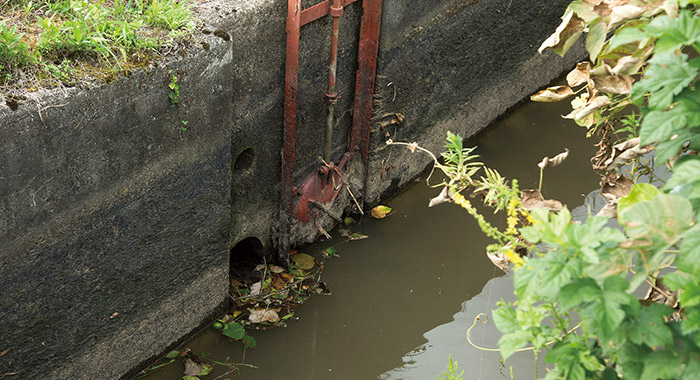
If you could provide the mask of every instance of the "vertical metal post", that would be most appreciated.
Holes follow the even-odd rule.
[[[343,12],[343,7],[340,0],[334,0],[330,6],[329,13],[333,19],[332,23],[331,46],[330,51],[329,78],[328,89],[325,95],[325,99],[327,104],[328,113],[326,122],[324,160],[330,163],[331,157],[331,152],[334,117],[335,106],[338,97],[335,91],[338,47],[339,25],[339,19]]]
[[[295,147],[296,112],[300,30],[301,0],[288,0],[288,14],[286,22],[286,30],[287,34],[285,84],[284,115],[282,161],[280,211],[279,219],[280,227],[278,234],[277,260],[280,264],[287,265],[289,260],[290,240],[293,211],[293,196],[294,180],[293,175]]]
[[[355,96],[353,114],[353,123],[349,151],[360,151],[365,164],[367,163],[375,81],[379,34],[380,29],[382,6],[382,0],[363,0],[363,13],[361,24],[358,58],[358,70],[356,78]]]

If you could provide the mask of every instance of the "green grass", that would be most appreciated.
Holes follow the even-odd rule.
[[[194,28],[195,21],[190,11],[191,0],[0,0],[0,82],[0,86],[15,86],[19,76],[36,78],[39,83],[33,83],[38,86],[68,83],[82,74],[86,78],[100,77],[100,72],[109,76],[138,65],[156,56],[158,50],[186,37]]]

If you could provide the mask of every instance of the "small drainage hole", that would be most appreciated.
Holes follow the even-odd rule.
[[[249,169],[253,165],[255,157],[255,153],[253,148],[246,148],[237,156],[233,166],[233,170],[234,174],[240,174],[245,171]]]
[[[263,270],[256,270],[259,264],[264,264],[264,252],[262,243],[257,237],[248,237],[237,243],[230,251],[230,273],[231,277],[236,279],[242,283],[250,285],[261,280],[263,275]]]

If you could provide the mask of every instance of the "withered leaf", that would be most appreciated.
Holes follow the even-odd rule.
[[[638,70],[642,62],[641,60],[635,57],[629,56],[624,56],[619,59],[614,67],[610,70],[612,74],[617,75],[628,75],[635,74]]]
[[[596,89],[597,90],[602,93],[619,94],[628,94],[630,93],[633,81],[634,81],[632,77],[628,75],[622,75],[618,76],[598,76],[593,78],[592,80]]]
[[[285,271],[285,269],[279,266],[275,265],[270,265],[269,268],[270,272],[278,274],[281,273]]]
[[[610,201],[615,202],[615,203],[621,198],[628,195],[634,183],[631,179],[625,176],[621,175],[620,176],[612,175],[611,177],[603,179],[600,184],[601,186],[601,195]]]
[[[271,285],[277,290],[280,290],[286,287],[286,282],[281,275],[277,275],[273,276]]]
[[[348,239],[352,241],[365,239],[368,238],[369,238],[369,236],[359,233],[353,233],[352,235],[348,236]]]
[[[502,270],[506,272],[508,272],[509,268],[509,262],[504,253],[500,252],[497,254],[494,253],[489,251],[486,251],[487,256],[492,263],[497,267]]]
[[[530,97],[531,101],[542,102],[557,102],[567,98],[575,93],[573,91],[569,86],[556,86],[552,87],[549,87],[545,89],[538,92]]]
[[[569,152],[569,148],[565,148],[565,152],[563,152],[559,154],[552,158],[546,157],[544,157],[542,161],[538,163],[538,167],[540,167],[540,169],[544,169],[548,167],[552,167],[557,166],[563,162],[568,156]]]
[[[278,313],[275,309],[254,309],[250,310],[249,321],[252,323],[256,323],[267,322],[274,323],[280,320]]]
[[[569,73],[566,77],[567,82],[569,86],[574,87],[586,83],[590,80],[590,62],[585,61],[577,64],[576,68]]]
[[[574,110],[570,113],[562,117],[568,119],[581,120],[595,111],[611,103],[609,98],[606,96],[597,96],[589,101],[584,107]]]
[[[610,158],[604,162],[603,168],[609,171],[615,170],[626,164],[630,161],[642,155],[650,152],[654,149],[653,145],[649,145],[641,147],[639,138],[634,138],[613,146],[612,154]]]
[[[609,29],[613,29],[621,24],[626,21],[638,17],[643,13],[643,9],[634,5],[627,4],[625,5],[617,6],[613,8],[610,14],[610,20],[608,26]]]
[[[575,42],[582,33],[585,25],[584,21],[578,17],[572,11],[568,11],[565,15],[561,24],[557,28],[554,33],[543,42],[538,51],[540,53],[548,48],[552,48],[558,55],[564,55]]]
[[[429,203],[428,207],[433,207],[440,204],[448,202],[451,202],[451,197],[450,190],[448,186],[444,186],[439,195],[431,199]]]
[[[526,189],[522,190],[521,203],[524,209],[531,210],[538,208],[545,208],[551,211],[560,211],[563,207],[562,203],[556,200],[544,200],[539,190],[533,189]]]
[[[605,206],[595,215],[608,218],[613,218],[617,217],[617,207],[616,203],[610,202],[609,202],[605,204]]]

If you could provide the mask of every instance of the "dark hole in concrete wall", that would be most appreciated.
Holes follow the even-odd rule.
[[[247,237],[238,242],[230,251],[230,276],[245,284],[251,284],[260,281],[263,275],[263,269],[258,267],[265,262],[263,245],[260,239],[253,237]]]
[[[236,158],[233,167],[233,174],[236,175],[240,174],[245,171],[249,169],[253,165],[256,155],[253,148],[247,148],[240,152]]]

